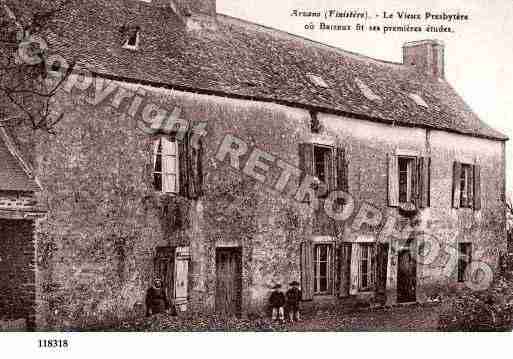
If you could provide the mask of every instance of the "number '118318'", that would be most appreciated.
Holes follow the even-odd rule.
[[[64,340],[58,339],[40,339],[38,340],[39,348],[67,348],[69,344],[67,339],[62,339]]]

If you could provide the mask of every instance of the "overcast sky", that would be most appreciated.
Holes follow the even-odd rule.
[[[431,38],[436,38],[444,41],[446,45],[446,78],[465,100],[484,121],[513,139],[513,124],[511,116],[513,112],[513,70],[510,65],[513,60],[513,0],[447,0],[443,1],[429,0],[357,0],[262,0],[254,1],[232,0],[217,0],[217,12],[223,13],[306,37],[351,51],[377,58],[400,62],[402,58],[401,46],[403,42]],[[381,13],[385,11],[408,10],[413,12],[438,11],[467,13],[470,17],[469,21],[456,23],[455,33],[446,34],[442,33],[403,33],[387,34],[367,32],[338,32],[308,31],[304,29],[304,24],[310,19],[290,17],[292,9],[311,10],[326,9],[364,9],[372,13]],[[508,189],[513,190],[513,166],[508,162]],[[507,160],[513,159],[513,146],[508,144]],[[398,25],[405,23],[415,24],[414,21],[394,21]]]

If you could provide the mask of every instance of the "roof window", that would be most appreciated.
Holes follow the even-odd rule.
[[[131,50],[136,50],[139,48],[140,36],[140,27],[138,26],[134,26],[132,27],[125,27],[124,26],[123,31],[125,35],[125,41],[123,47],[123,48]]]
[[[323,78],[317,75],[310,73],[308,73],[307,76],[311,82],[315,85],[320,87],[327,88],[329,87],[327,83],[325,82]]]
[[[416,104],[423,107],[428,108],[429,106],[423,99],[420,95],[411,93],[410,92],[409,96]]]
[[[355,81],[358,87],[364,96],[368,99],[372,101],[380,101],[381,99],[381,97],[380,97],[373,92],[365,83],[358,78],[356,78]]]

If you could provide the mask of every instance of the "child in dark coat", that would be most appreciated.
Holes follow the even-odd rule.
[[[146,295],[146,301],[145,299],[147,309],[146,314],[148,316],[166,312],[170,308],[170,304],[165,291],[162,285],[162,281],[157,278],[154,282],[153,286],[148,289]]]
[[[285,296],[281,290],[281,286],[282,285],[278,284],[273,287],[273,291],[270,296],[269,301],[270,305],[272,309],[272,319],[273,321],[278,319],[283,322],[284,320],[284,314]]]
[[[299,305],[302,296],[299,288],[299,284],[297,281],[293,281],[293,282],[289,284],[291,288],[286,292],[287,309],[290,321],[293,323],[294,319],[298,321],[300,320]]]

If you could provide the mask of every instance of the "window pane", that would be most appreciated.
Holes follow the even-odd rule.
[[[408,159],[404,158],[400,158],[398,159],[399,163],[399,201],[400,203],[404,203],[408,201]]]
[[[163,176],[162,191],[166,193],[176,193],[176,176],[174,175],[164,174]]]

